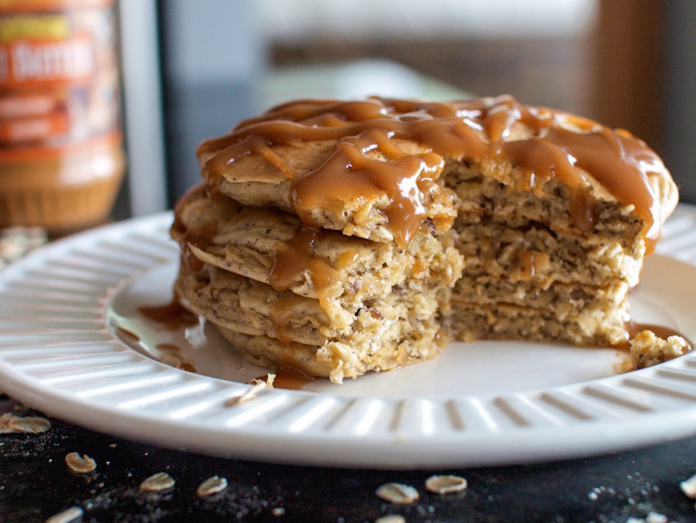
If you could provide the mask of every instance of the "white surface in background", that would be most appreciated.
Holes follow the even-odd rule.
[[[464,38],[483,37],[515,37],[526,36],[549,37],[576,36],[584,33],[591,27],[597,12],[597,0],[433,0],[425,2],[421,0],[361,0],[339,1],[313,0],[255,0],[259,22],[267,38],[280,41],[302,41],[316,37],[369,38],[374,41],[402,37],[460,37]]]
[[[361,60],[345,64],[299,67],[275,70],[265,76],[259,87],[260,96],[264,106],[268,107],[299,98],[318,98],[357,99],[374,96],[401,98],[416,98],[432,100],[448,100],[466,97],[465,93],[441,82],[420,74],[401,64],[387,60]]]
[[[158,47],[156,6],[154,0],[120,0],[119,13],[121,33],[120,40],[123,85],[125,141],[127,152],[127,167],[131,215],[141,216],[165,210],[167,203],[163,117],[160,95],[161,89]]]

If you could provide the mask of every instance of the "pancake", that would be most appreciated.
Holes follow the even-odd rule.
[[[624,131],[614,131],[592,121],[561,111],[525,106],[508,96],[442,103],[373,98],[360,101],[301,100],[281,105],[258,117],[240,122],[230,134],[203,142],[197,152],[209,192],[218,192],[249,206],[273,206],[298,215],[307,226],[336,230],[377,241],[405,243],[423,220],[430,220],[437,230],[448,230],[458,211],[474,212],[491,204],[483,197],[493,187],[528,195],[527,212],[557,228],[594,229],[605,226],[597,214],[604,212],[603,201],[620,208],[632,207],[633,218],[641,224],[648,241],[655,241],[661,224],[676,206],[679,192],[658,156],[642,142]],[[509,214],[514,209],[496,208]]]

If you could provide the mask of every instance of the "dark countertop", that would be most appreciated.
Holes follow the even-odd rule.
[[[695,503],[683,494],[678,484],[696,472],[696,438],[595,458],[522,466],[426,471],[382,471],[290,466],[210,457],[141,444],[84,429],[52,418],[52,429],[40,434],[0,434],[0,523],[38,523],[73,506],[83,509],[82,522],[226,522],[230,521],[358,523],[371,522],[390,513],[401,514],[407,522],[569,522],[624,523],[630,518],[646,519],[653,512],[651,523],[696,521]],[[388,503],[375,496],[376,487],[388,482],[405,483],[418,489],[421,500],[407,507]],[[442,496],[425,491],[424,481],[435,472],[464,476],[470,485],[466,491]],[[163,493],[141,493],[139,484],[150,475],[165,471],[177,481],[173,488]],[[66,454],[76,451],[97,461],[97,470],[88,476],[70,472],[64,460]],[[198,497],[195,490],[207,477],[223,476],[230,482],[226,490],[205,500]],[[13,413],[19,416],[41,415],[0,394],[0,414]]]

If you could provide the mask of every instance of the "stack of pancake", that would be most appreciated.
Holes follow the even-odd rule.
[[[172,235],[182,246],[182,265],[175,289],[183,304],[212,323],[235,348],[263,367],[289,366],[313,376],[327,376],[336,382],[372,371],[381,371],[432,358],[450,339],[523,339],[595,346],[624,344],[629,336],[626,294],[637,282],[644,255],[652,250],[661,226],[677,204],[677,188],[656,154],[633,136],[556,110],[523,106],[509,96],[447,103],[432,103],[374,98],[352,102],[307,100],[288,103],[241,123],[227,135],[204,142],[198,150],[204,182],[178,201]]]

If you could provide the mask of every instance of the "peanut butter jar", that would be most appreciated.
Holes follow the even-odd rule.
[[[86,228],[106,221],[123,178],[125,167],[119,118],[119,75],[113,0],[0,0],[0,227],[11,225],[43,226],[52,233],[61,234]]]

